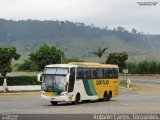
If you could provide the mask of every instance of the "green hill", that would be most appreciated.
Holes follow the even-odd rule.
[[[29,20],[23,21],[25,20],[17,21],[0,19],[0,46],[17,46],[18,52],[22,55],[21,60],[27,59],[27,54],[34,50],[43,43],[47,43],[51,45],[54,45],[64,51],[67,57],[78,58],[91,61],[96,61],[96,57],[89,53],[90,52],[95,50],[97,46],[108,47],[107,53],[111,52],[120,51],[127,51],[130,57],[129,59],[132,60],[145,59],[143,58],[149,59],[147,58],[156,59],[160,59],[156,56],[159,56],[160,48],[160,35],[152,35],[137,33],[134,28],[132,32],[126,31],[123,27],[119,27],[112,30],[106,29],[102,29],[98,27],[91,26],[87,26],[82,23],[75,23],[68,21],[64,21],[62,28],[62,39],[60,39],[60,21],[47,21]],[[103,59],[105,59],[105,55]]]

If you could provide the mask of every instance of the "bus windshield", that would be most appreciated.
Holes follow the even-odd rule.
[[[67,75],[56,75],[46,74],[48,75],[44,75],[42,82],[42,91],[51,92],[63,92],[67,90],[66,86],[67,80]]]
[[[61,74],[65,75],[69,73],[69,68],[65,68],[51,67],[46,67],[44,70],[44,74]]]

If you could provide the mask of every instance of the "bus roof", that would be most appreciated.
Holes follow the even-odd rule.
[[[94,63],[90,62],[71,62],[68,64],[81,66],[88,67],[101,68],[118,68],[118,66],[117,65],[107,64]]]
[[[52,65],[48,65],[44,67],[67,67],[65,68],[73,67],[77,67],[77,65],[65,64],[50,64]]]
[[[69,67],[67,68],[74,67],[86,67],[99,68],[118,68],[118,66],[117,65],[107,64],[94,63],[90,62],[71,62],[67,64],[53,64],[45,66],[47,67],[67,67],[65,68]]]

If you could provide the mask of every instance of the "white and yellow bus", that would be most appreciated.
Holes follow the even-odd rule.
[[[51,104],[56,104],[59,102],[72,102],[76,104],[80,102],[80,101],[89,100],[100,100],[107,101],[114,97],[118,96],[119,92],[119,79],[118,77],[119,69],[117,65],[103,64],[96,63],[82,62],[72,62],[68,64],[59,64],[47,65],[44,69],[43,73],[38,74],[38,81],[42,81],[41,90],[41,96],[42,100],[47,100],[51,102]]]

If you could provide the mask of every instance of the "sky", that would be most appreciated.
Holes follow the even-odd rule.
[[[63,21],[68,20],[68,21],[84,23],[87,25],[95,24],[93,25],[99,27],[103,28],[107,26],[109,29],[120,26],[125,28],[130,31],[133,28],[138,29],[136,30],[140,32],[142,31],[145,33],[156,34],[160,34],[160,0],[0,0],[0,18],[6,19],[19,20],[33,19],[36,20],[56,20]],[[141,6],[136,2],[156,2],[158,3],[154,6]]]

